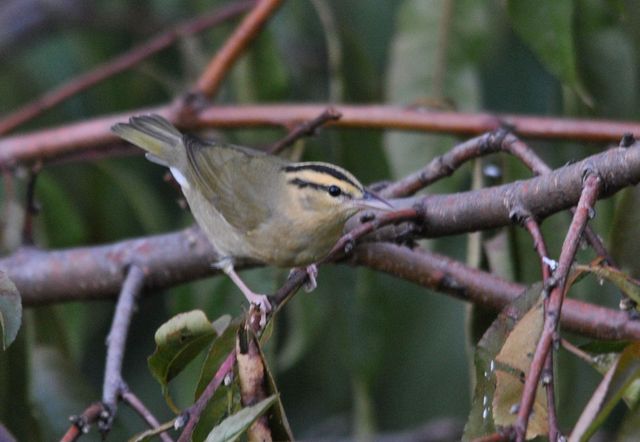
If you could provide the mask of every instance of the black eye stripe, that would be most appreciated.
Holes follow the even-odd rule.
[[[351,194],[343,190],[339,187],[335,185],[324,185],[303,180],[299,178],[295,178],[287,182],[300,188],[309,188],[329,193],[332,196],[336,197],[342,195],[348,198],[354,198]]]

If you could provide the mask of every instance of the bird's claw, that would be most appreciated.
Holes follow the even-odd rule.
[[[261,295],[255,294],[250,301],[251,305],[255,307],[258,311],[260,315],[259,325],[261,329],[265,327],[267,321],[266,317],[268,313],[272,311],[272,306],[266,295]]]
[[[317,288],[317,282],[318,270],[316,264],[308,265],[305,270],[307,274],[307,278],[304,284],[304,288],[307,293],[311,292]]]

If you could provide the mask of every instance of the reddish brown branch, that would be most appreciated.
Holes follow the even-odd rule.
[[[245,17],[205,69],[198,81],[194,92],[199,93],[207,97],[211,97],[215,95],[219,88],[225,76],[237,58],[241,55],[252,40],[256,37],[267,21],[273,14],[281,4],[283,0],[259,0],[257,4],[249,14]]]
[[[70,419],[72,424],[60,440],[60,442],[75,442],[83,434],[87,432],[89,426],[97,421],[104,409],[103,404],[99,402],[95,402],[87,407],[80,416],[71,416]]]
[[[232,371],[236,360],[236,351],[232,350],[217,371],[212,379],[195,403],[187,410],[182,414],[187,420],[181,435],[177,442],[187,442],[191,440],[191,436],[206,406],[211,399],[218,388],[222,383],[227,374]]]
[[[0,135],[8,132],[79,93],[109,78],[134,66],[149,57],[172,45],[178,39],[195,34],[235,17],[250,8],[256,2],[252,1],[243,1],[230,4],[218,9],[207,15],[181,23],[168,31],[156,36],[147,42],[135,47],[121,55],[100,65],[92,70],[72,79],[35,100],[23,106],[0,120]]]
[[[428,186],[439,179],[449,176],[456,170],[465,163],[477,157],[497,152],[503,150],[503,142],[506,132],[497,131],[488,133],[465,141],[455,146],[444,154],[435,158],[421,169],[402,178],[386,187],[381,191],[381,195],[388,197],[403,197],[412,195],[421,189]]]
[[[187,129],[209,127],[230,128],[268,126],[287,127],[313,119],[327,108],[327,104],[279,104],[275,105],[235,106],[212,106],[192,115],[190,119],[179,122],[175,121],[172,105],[168,105],[97,118],[21,135],[0,139],[0,167],[12,166],[17,163],[30,163],[39,159],[46,161],[61,155],[106,145],[117,140],[108,130],[113,124],[127,120],[132,114],[159,113]],[[534,138],[550,138],[605,142],[618,140],[621,133],[630,132],[640,134],[640,123],[522,116],[512,115],[474,114],[430,111],[389,105],[345,105],[334,106],[342,115],[339,121],[330,122],[330,126],[343,127],[404,130],[464,134],[479,134],[499,129],[503,121],[514,127],[517,135]]]
[[[536,390],[547,356],[551,350],[553,339],[560,321],[564,297],[567,276],[574,259],[582,234],[589,219],[598,196],[601,185],[601,181],[597,173],[597,169],[585,168],[586,177],[584,183],[584,188],[573,219],[562,247],[558,267],[553,276],[553,286],[545,315],[545,321],[542,333],[534,355],[529,374],[526,378],[521,402],[515,427],[518,441],[524,441],[529,418],[532,408]]]
[[[354,253],[350,260],[352,264],[360,265],[395,276],[436,291],[449,294],[459,299],[496,310],[501,310],[527,288],[522,285],[507,281],[496,276],[467,266],[460,262],[444,256],[387,243],[364,243],[355,248]],[[629,320],[626,313],[567,298],[564,303],[561,325],[566,329],[580,334],[606,340],[637,339],[640,335],[640,322]]]
[[[542,377],[547,399],[547,411],[549,428],[548,433],[550,441],[556,441],[560,433],[559,428],[555,403],[554,371],[553,358],[553,352],[549,352],[546,358]],[[540,257],[543,281],[545,285],[548,283],[552,270],[548,262],[548,254],[545,242],[539,225],[532,217],[527,217],[524,221],[524,226],[532,237],[534,243],[534,247]],[[549,298],[544,298],[544,311],[548,311],[548,304]]]

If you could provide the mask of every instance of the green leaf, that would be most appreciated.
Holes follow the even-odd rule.
[[[629,345],[630,341],[590,341],[586,343],[579,346],[580,349],[586,352],[598,354],[620,353]]]
[[[587,441],[602,425],[613,409],[634,382],[640,379],[640,343],[633,343],[624,350],[616,362],[608,371],[595,391],[575,426],[568,442]]]
[[[509,335],[516,326],[517,322],[537,303],[540,298],[542,290],[542,284],[538,283],[532,286],[504,309],[486,332],[477,345],[474,357],[475,365],[475,387],[471,410],[464,431],[463,440],[468,441],[495,432],[496,428],[492,407],[496,385],[496,358],[505,344]]]
[[[636,302],[640,304],[640,281],[637,280],[616,268],[605,265],[592,264],[588,265],[576,265],[575,270],[591,273],[602,279],[606,279],[611,282],[623,292],[627,296]]]
[[[575,50],[573,38],[573,11],[574,1],[540,0],[509,0],[507,4],[509,16],[515,31],[531,49],[550,72],[556,76],[564,83],[573,89],[584,102],[591,105],[592,100],[579,80],[576,64]]]
[[[168,395],[167,387],[169,382],[177,375],[205,348],[209,345],[216,335],[215,329],[201,310],[195,310],[178,314],[160,327],[155,334],[156,350],[148,359],[149,370],[161,385],[168,404],[173,408],[173,404]]]
[[[16,287],[10,279],[5,271],[0,271],[0,328],[2,345],[2,349],[6,350],[9,345],[15,340],[21,325],[22,317],[22,307],[20,295]]]
[[[210,432],[206,440],[208,442],[231,442],[236,440],[248,429],[250,425],[268,409],[277,399],[277,395],[273,395],[252,406],[246,407],[241,410],[237,413],[227,418]]]

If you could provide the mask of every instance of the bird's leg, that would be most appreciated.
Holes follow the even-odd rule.
[[[316,264],[312,264],[304,268],[298,268],[305,271],[307,275],[307,278],[304,283],[304,288],[307,293],[311,292],[317,288],[317,280],[318,270]],[[292,269],[289,274],[289,278],[291,275],[296,269]]]
[[[260,327],[264,327],[266,324],[266,314],[272,310],[272,307],[266,295],[261,294],[257,294],[254,292],[246,285],[235,271],[233,265],[230,260],[226,259],[219,263],[219,267],[227,274],[234,283],[242,292],[249,302],[257,306],[260,312]]]

